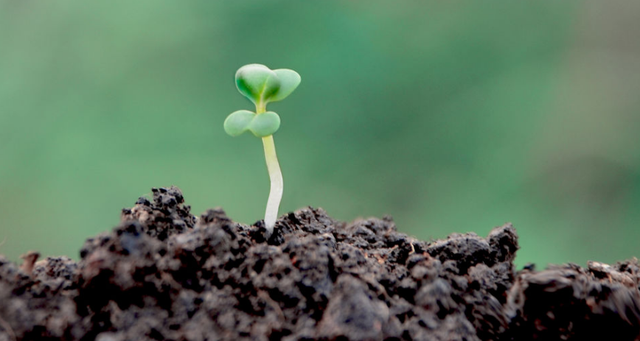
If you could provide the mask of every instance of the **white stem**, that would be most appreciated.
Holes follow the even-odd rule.
[[[276,153],[273,135],[270,135],[262,138],[264,149],[266,162],[271,184],[270,187],[270,192],[266,208],[264,221],[268,236],[272,234],[278,214],[279,207],[283,192],[283,179]]]

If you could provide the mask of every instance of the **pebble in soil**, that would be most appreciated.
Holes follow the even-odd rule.
[[[510,224],[493,229],[485,239],[472,233],[450,235],[446,240],[423,242],[398,232],[391,218],[357,220],[348,224],[334,220],[321,209],[306,208],[280,217],[273,235],[267,239],[261,221],[251,227],[231,221],[221,209],[208,210],[197,220],[190,212],[178,187],[153,189],[153,200],[140,198],[133,208],[122,210],[122,223],[111,232],[86,240],[77,263],[65,257],[50,258],[37,262],[37,254],[29,254],[21,267],[0,257],[0,341],[7,340],[325,340],[576,340],[615,329],[619,340],[634,340],[640,332],[639,294],[640,270],[634,260],[611,266],[595,262],[585,269],[571,265],[555,267],[539,272],[528,269],[515,274],[513,262],[518,245],[516,232]]]

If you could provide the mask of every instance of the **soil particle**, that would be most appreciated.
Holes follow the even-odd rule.
[[[77,262],[65,257],[50,257],[37,262],[37,253],[28,254],[21,267],[0,257],[0,340],[90,340],[109,341],[132,340],[295,340],[583,340],[615,335],[617,340],[636,340],[640,334],[640,270],[635,259],[611,266],[591,261],[586,269],[573,265],[555,266],[537,273],[531,265],[517,274],[512,263],[518,248],[516,231],[510,224],[494,228],[486,238],[473,234],[453,234],[443,241],[423,242],[398,232],[391,217],[360,219],[348,224],[331,219],[322,209],[306,208],[282,216],[268,239],[262,221],[250,226],[231,221],[220,208],[209,210],[197,219],[191,214],[178,187],[152,189],[153,199],[140,198],[132,208],[122,210],[122,222],[110,232],[86,240]]]

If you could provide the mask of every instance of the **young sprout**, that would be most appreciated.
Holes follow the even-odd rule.
[[[251,131],[256,137],[262,138],[266,162],[271,184],[264,220],[268,235],[272,234],[278,214],[278,210],[283,191],[283,179],[276,153],[273,135],[278,129],[280,125],[280,118],[274,111],[266,111],[267,103],[279,101],[285,98],[295,90],[301,81],[299,74],[293,70],[285,69],[272,70],[262,64],[250,64],[239,68],[235,75],[236,85],[239,92],[255,104],[256,111],[240,110],[231,113],[224,122],[224,129],[230,135],[235,137],[247,131]]]

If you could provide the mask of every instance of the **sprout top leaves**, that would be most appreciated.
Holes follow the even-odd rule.
[[[285,98],[294,91],[301,82],[301,78],[297,72],[287,69],[283,69],[271,70],[266,66],[259,64],[250,64],[242,67],[236,72],[236,85],[241,94],[248,98],[257,106],[265,105],[269,102],[279,101]]]
[[[287,69],[282,69],[272,70],[265,66],[260,64],[250,64],[242,67],[237,71],[235,77],[236,81],[236,85],[240,93],[251,100],[256,105],[256,113],[245,110],[239,110],[229,115],[224,123],[224,129],[230,135],[235,137],[247,131],[251,131],[256,137],[265,137],[273,134],[279,129],[280,123],[280,119],[277,113],[270,111],[266,111],[266,103],[279,101],[285,98],[293,92],[301,82],[301,78],[297,72]]]

